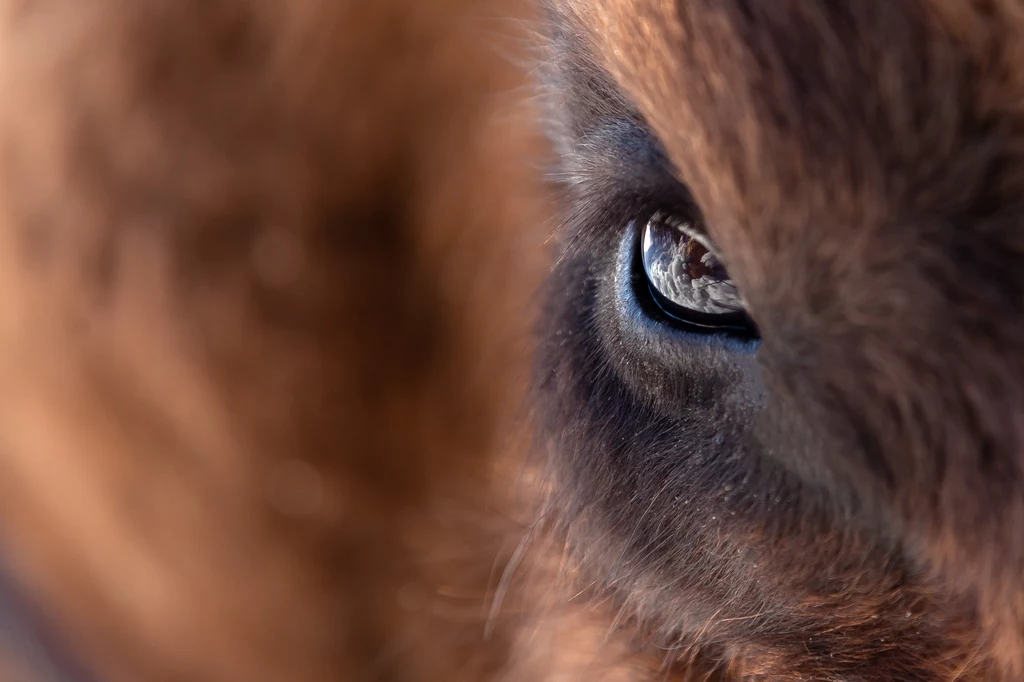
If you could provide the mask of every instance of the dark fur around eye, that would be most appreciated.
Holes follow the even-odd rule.
[[[854,679],[878,679],[878,671],[901,664],[881,639],[912,636],[929,652],[946,651],[942,635],[921,617],[923,598],[914,587],[921,579],[896,548],[863,524],[843,522],[843,499],[802,482],[803,477],[780,466],[771,453],[778,448],[825,446],[791,406],[771,402],[751,342],[681,331],[654,319],[636,305],[630,285],[622,279],[621,259],[632,256],[627,239],[608,238],[562,260],[550,280],[543,329],[542,363],[538,369],[538,401],[557,483],[554,504],[574,557],[589,577],[605,587],[626,612],[658,628],[662,642],[714,649],[719,643],[736,639],[787,651],[789,670],[821,672],[820,661],[806,658],[803,644],[809,632],[814,646],[826,651],[843,651],[855,641],[873,641],[877,667]],[[834,608],[847,594],[885,595],[881,619],[861,621]]]
[[[843,679],[878,679],[907,665],[900,656],[950,655],[942,611],[925,614],[927,582],[896,545],[865,522],[850,521],[852,503],[838,483],[828,489],[804,482],[827,479],[827,471],[795,471],[779,464],[778,450],[836,448],[766,386],[756,355],[757,342],[684,331],[657,318],[639,305],[627,262],[635,261],[635,233],[606,231],[583,242],[570,242],[547,285],[535,399],[556,483],[552,503],[571,552],[589,582],[594,580],[625,613],[655,629],[662,646],[687,646],[727,665],[719,648],[724,642],[743,641],[753,648],[769,648],[787,670],[799,674],[845,671],[866,644],[874,658],[857,664],[864,676]],[[896,638],[914,638],[916,649],[904,653],[885,644]],[[864,600],[854,612],[838,609],[852,594]],[[576,207],[576,216],[612,215]],[[826,656],[809,656],[805,645]]]
[[[558,490],[553,501],[573,554],[591,577],[607,587],[627,612],[656,625],[665,642],[694,641],[687,645],[710,647],[735,638],[790,651],[789,669],[820,672],[820,661],[805,660],[804,640],[809,632],[816,647],[840,652],[853,641],[875,640],[877,666],[864,680],[899,662],[879,638],[914,637],[929,651],[945,651],[942,635],[919,617],[923,599],[913,587],[919,579],[895,547],[862,524],[844,522],[842,497],[802,482],[806,478],[779,465],[772,453],[780,448],[817,448],[826,446],[792,406],[773,402],[756,359],[756,342],[681,331],[639,307],[624,262],[634,258],[635,234],[608,231],[567,248],[548,285],[537,393]],[[883,619],[859,622],[833,610],[844,594],[884,594]],[[628,204],[617,212],[570,208],[569,215],[620,217]],[[781,592],[777,577],[786,576]],[[821,550],[809,555],[808,544]]]

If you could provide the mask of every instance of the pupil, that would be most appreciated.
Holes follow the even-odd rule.
[[[673,304],[689,310],[711,315],[736,313],[745,310],[738,292],[721,263],[703,244],[689,236],[684,225],[678,225],[656,216],[649,221],[645,227],[641,244],[643,264],[646,276],[656,292]]]

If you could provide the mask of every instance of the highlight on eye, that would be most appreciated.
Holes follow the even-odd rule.
[[[639,247],[643,270],[651,295],[658,308],[674,321],[703,332],[726,332],[756,338],[757,331],[746,311],[741,295],[707,239],[691,222],[658,211],[650,217],[643,229]]]

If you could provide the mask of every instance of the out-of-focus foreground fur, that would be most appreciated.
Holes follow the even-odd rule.
[[[9,574],[72,658],[104,680],[450,680],[487,678],[506,663],[508,640],[499,623],[483,647],[484,597],[496,561],[516,547],[492,468],[502,409],[515,404],[527,298],[543,240],[531,215],[526,150],[534,143],[509,109],[511,93],[523,83],[498,39],[518,10],[504,2],[172,0],[4,0],[0,5],[0,378],[0,544]]]

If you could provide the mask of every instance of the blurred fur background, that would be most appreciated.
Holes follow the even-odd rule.
[[[520,103],[523,8],[505,0],[287,0],[1,0],[0,5],[0,499],[0,542],[9,595],[3,638],[8,680],[189,680],[471,680],[504,676],[513,657],[524,671],[532,661],[500,616],[488,621],[492,593],[522,537],[524,516],[502,494],[521,470],[521,452],[501,425],[518,416],[530,292],[541,270],[545,226],[538,216],[531,157],[542,152]],[[523,624],[511,599],[502,611]]]

